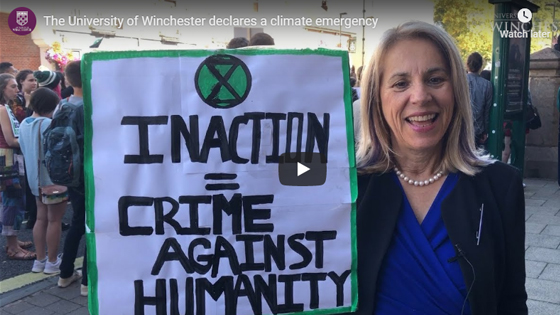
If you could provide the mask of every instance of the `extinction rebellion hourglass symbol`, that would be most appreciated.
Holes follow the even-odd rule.
[[[245,63],[238,58],[230,55],[215,55],[207,58],[201,63],[195,74],[195,84],[196,90],[201,99],[207,104],[215,108],[232,108],[242,103],[247,97],[251,89],[252,81],[251,73]]]

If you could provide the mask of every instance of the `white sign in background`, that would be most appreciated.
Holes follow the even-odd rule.
[[[352,269],[353,245],[351,171],[347,137],[348,128],[344,98],[343,55],[302,54],[294,53],[264,54],[245,52],[238,54],[227,51],[245,63],[253,78],[248,97],[238,106],[226,109],[208,106],[196,92],[195,72],[206,57],[175,56],[161,57],[140,56],[132,58],[122,58],[126,53],[116,54],[114,59],[85,56],[92,63],[84,68],[91,73],[92,170],[95,195],[93,211],[97,276],[92,283],[96,288],[98,314],[157,314],[157,306],[147,305],[140,307],[144,313],[138,313],[138,296],[134,282],[141,279],[144,297],[156,297],[156,279],[165,279],[167,314],[188,314],[190,307],[197,314],[204,308],[206,314],[258,314],[248,297],[239,291],[255,289],[254,275],[260,275],[277,294],[276,302],[258,296],[263,314],[280,313],[300,308],[304,311],[331,309],[335,312],[349,309],[357,293],[350,274],[339,288],[331,276],[340,276]],[[258,163],[235,164],[221,159],[220,148],[211,148],[207,163],[192,163],[185,142],[181,138],[181,161],[175,164],[171,158],[171,115],[180,115],[191,132],[190,116],[198,115],[199,147],[203,146],[211,116],[221,116],[228,134],[233,118],[250,112],[283,113],[295,112],[304,114],[302,145],[306,146],[308,113],[314,113],[322,125],[326,127],[325,114],[329,115],[327,180],[323,186],[297,187],[281,185],[278,178],[278,163],[266,163],[266,157],[272,153],[272,120],[262,119]],[[273,232],[248,232],[243,211],[241,235],[267,235],[285,254],[285,266],[278,266],[272,258],[271,271],[243,271],[254,287],[247,289],[234,273],[229,256],[216,249],[217,238],[225,239],[234,249],[239,264],[247,263],[247,243],[236,239],[240,236],[232,234],[232,217],[222,212],[222,234],[215,235],[212,204],[198,204],[198,226],[211,229],[209,235],[179,235],[173,226],[163,222],[164,235],[156,235],[156,212],[154,206],[132,206],[128,208],[128,226],[153,228],[151,235],[122,235],[118,204],[123,196],[158,198],[167,197],[179,201],[181,196],[212,196],[222,194],[229,201],[235,193],[245,196],[267,195],[272,202],[254,205],[258,217],[253,224],[273,224]],[[150,155],[163,155],[163,163],[143,164],[124,164],[124,156],[139,154],[139,127],[135,125],[122,125],[123,117],[168,116],[167,124],[148,125],[148,144]],[[204,265],[203,255],[223,254],[205,274],[189,273],[178,260],[165,261],[156,276],[151,273],[164,242],[172,238],[176,240],[188,260]],[[254,120],[240,125],[236,146],[239,157],[251,160]],[[207,278],[211,284],[231,275],[236,294],[225,289],[215,297],[197,286],[199,278]],[[319,231],[336,231],[336,238],[322,241],[299,239],[296,235]],[[189,204],[181,204],[173,219],[183,227],[191,226]],[[265,262],[264,245],[261,241],[252,243],[254,263]],[[237,183],[240,187],[235,190],[208,191],[205,186],[213,183]],[[279,153],[284,153],[286,148],[287,121],[280,120]],[[302,269],[289,269],[304,260],[295,242],[302,244],[312,255]],[[205,174],[222,173],[236,174],[237,178],[227,181],[205,180]],[[208,239],[209,249],[199,245],[189,254],[189,245],[194,239]],[[284,275],[294,275],[293,293],[280,278]],[[320,280],[311,281],[301,274],[315,274]],[[165,215],[171,210],[171,204],[163,202]],[[279,235],[285,236],[283,244],[277,244]],[[291,150],[295,151],[295,140],[293,136]],[[296,135],[297,126],[295,122],[292,135]],[[173,287],[171,279],[176,279],[177,287]],[[314,152],[320,152],[315,142]]]

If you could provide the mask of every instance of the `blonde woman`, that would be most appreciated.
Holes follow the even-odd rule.
[[[359,172],[357,209],[358,261],[358,314],[476,314],[527,314],[525,279],[525,208],[521,174],[512,167],[491,159],[476,149],[468,87],[463,64],[453,40],[442,28],[423,22],[409,22],[388,31],[384,34],[366,71],[362,85],[361,120],[361,134],[357,154]]]

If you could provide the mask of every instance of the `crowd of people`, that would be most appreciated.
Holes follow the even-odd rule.
[[[53,185],[48,172],[45,166],[43,144],[45,130],[49,127],[55,110],[59,109],[64,100],[76,105],[79,110],[83,111],[80,60],[68,63],[64,73],[48,70],[44,71],[27,69],[18,71],[11,62],[0,62],[0,186],[2,202],[2,214],[0,218],[0,227],[2,235],[6,238],[6,255],[9,260],[34,260],[31,272],[37,273],[59,274],[58,287],[65,287],[82,278],[81,295],[88,296],[87,276],[82,277],[82,273],[73,269],[81,239],[85,232],[85,192],[82,174],[80,187],[71,187],[62,196],[59,201],[46,202],[44,189]],[[33,230],[33,240],[19,240],[17,235],[26,216],[27,220],[26,227]],[[66,211],[69,197],[72,206],[73,216],[71,225],[61,222]],[[62,254],[59,248],[62,231],[69,229],[65,239]],[[82,272],[87,271],[87,259],[85,255]],[[83,120],[76,123],[83,126]],[[83,141],[80,148],[83,153]]]
[[[0,62],[0,186],[2,202],[2,214],[0,218],[0,227],[2,235],[6,238],[6,249],[7,258],[13,260],[34,260],[32,273],[59,274],[58,286],[63,288],[82,278],[81,295],[87,296],[87,250],[84,255],[82,271],[74,270],[74,264],[82,237],[85,233],[85,187],[82,174],[81,184],[77,187],[68,187],[67,194],[72,208],[72,223],[68,224],[61,222],[68,205],[67,199],[55,204],[46,204],[42,202],[41,187],[52,185],[48,172],[44,165],[43,134],[50,124],[54,114],[64,102],[77,105],[79,113],[76,117],[83,117],[83,104],[81,80],[80,61],[74,61],[67,65],[64,72],[26,69],[20,71],[10,62]],[[226,48],[231,49],[252,46],[275,46],[274,39],[267,33],[256,33],[249,39],[242,37],[233,38]],[[33,230],[33,240],[18,240],[18,232],[27,218],[26,228]],[[61,232],[68,229],[61,254],[59,248]],[[83,120],[77,122],[78,128],[83,133]],[[83,153],[83,140],[79,147]]]
[[[464,314],[527,314],[525,279],[525,210],[522,175],[513,167],[492,158],[479,148],[486,142],[491,84],[479,76],[482,60],[480,54],[473,54],[466,62],[462,60],[453,39],[442,28],[423,22],[408,22],[387,31],[383,36],[370,62],[365,68],[351,69],[356,141],[356,161],[358,170],[357,239],[358,314]],[[68,189],[74,213],[71,229],[66,238],[62,260],[49,251],[56,251],[55,239],[60,235],[59,223],[63,206],[44,207],[36,197],[37,219],[34,230],[36,253],[27,250],[29,243],[17,240],[18,221],[23,211],[22,179],[18,170],[9,168],[17,165],[15,156],[23,150],[31,193],[37,197],[38,174],[48,176],[44,169],[34,163],[42,155],[35,148],[60,98],[59,77],[55,72],[32,73],[41,88],[35,90],[35,80],[27,75],[19,81],[11,74],[0,75],[0,151],[5,157],[4,174],[14,174],[2,179],[3,215],[3,234],[9,239],[7,251],[12,259],[35,259],[34,271],[48,272],[57,264],[60,270],[59,286],[63,287],[81,277],[72,267],[76,246],[84,232],[84,188]],[[269,34],[259,33],[250,38],[233,38],[226,48],[232,49],[275,44]],[[71,75],[73,63],[66,68],[66,77],[75,92],[67,101],[83,104],[79,77]],[[469,84],[484,92],[474,94]],[[82,287],[87,286],[87,277],[83,277]]]

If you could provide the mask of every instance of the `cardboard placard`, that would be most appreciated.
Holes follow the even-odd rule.
[[[85,151],[88,259],[91,314],[224,314],[229,315],[298,313],[307,314],[334,314],[355,310],[357,305],[355,206],[357,188],[347,52],[320,49],[312,50],[241,49],[237,50],[139,51],[87,53],[82,60],[85,112]],[[318,186],[283,186],[279,179],[279,164],[284,153],[318,152],[326,164],[326,181]]]

